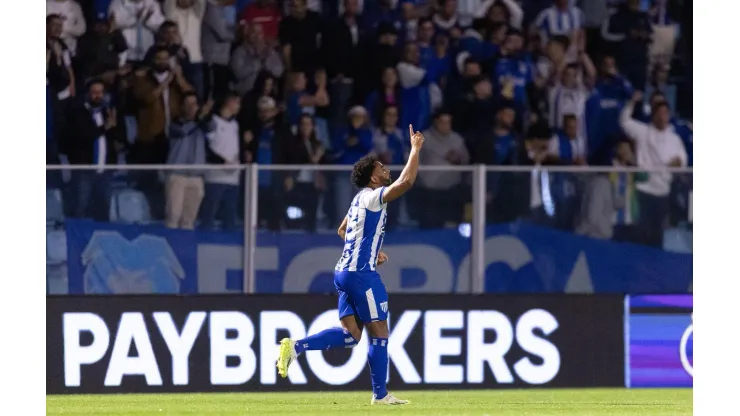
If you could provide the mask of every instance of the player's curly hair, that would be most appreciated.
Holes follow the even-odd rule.
[[[369,185],[378,157],[375,155],[368,155],[363,157],[354,164],[351,176],[351,183],[358,189],[363,189]]]

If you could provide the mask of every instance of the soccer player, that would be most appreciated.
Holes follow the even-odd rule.
[[[278,373],[285,379],[289,367],[302,352],[309,350],[324,350],[336,348],[353,348],[361,339],[363,327],[367,329],[370,336],[368,359],[371,373],[373,394],[371,404],[397,405],[410,403],[396,398],[386,390],[386,383],[388,364],[388,344],[389,331],[387,323],[388,307],[388,295],[376,267],[388,261],[388,257],[380,251],[385,233],[387,203],[398,199],[412,187],[417,176],[420,150],[424,141],[424,135],[409,125],[410,140],[412,148],[406,165],[398,179],[391,184],[390,171],[373,155],[366,156],[355,163],[351,176],[352,183],[360,190],[352,201],[349,211],[338,230],[338,234],[345,242],[342,254],[335,268],[335,286],[338,292],[338,311],[342,328],[330,328],[300,340],[282,338],[277,363]]]

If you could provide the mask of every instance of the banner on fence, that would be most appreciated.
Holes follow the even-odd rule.
[[[170,230],[160,226],[138,226],[68,220],[66,224],[68,252],[69,294],[155,293],[219,293],[243,291],[244,234],[197,231]],[[486,279],[485,290],[490,293],[686,293],[692,281],[692,255],[669,253],[648,247],[597,240],[522,223],[488,226],[485,244]],[[471,241],[455,229],[429,231],[395,231],[387,235],[383,249],[391,260],[379,270],[389,291],[409,293],[468,293],[470,288]],[[334,291],[333,270],[341,250],[341,242],[336,235],[279,233],[257,235],[255,278],[256,291],[260,293],[326,293]]]
[[[338,324],[336,297],[329,295],[199,295],[186,297],[174,296],[47,296],[47,393],[194,392],[206,391],[371,390],[367,360],[367,334],[355,348],[329,351],[308,351],[292,366],[287,379],[278,378],[275,366],[279,338],[298,338]],[[624,385],[623,297],[594,295],[488,296],[398,295],[390,297],[389,380],[390,389],[459,388],[590,387]]]
[[[693,295],[642,295],[627,297],[627,313],[625,320],[627,353],[625,363],[626,387],[693,387]]]

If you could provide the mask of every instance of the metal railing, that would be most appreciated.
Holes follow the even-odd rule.
[[[456,166],[435,166],[423,165],[419,167],[419,172],[464,172],[472,174],[471,270],[470,276],[472,293],[484,293],[485,274],[484,248],[485,244],[487,172],[526,173],[536,171],[558,172],[580,174],[609,173],[658,173],[693,174],[693,168],[655,168],[599,166],[494,166],[478,165]],[[255,262],[256,236],[259,228],[258,219],[259,171],[289,171],[348,172],[352,170],[352,165],[280,165],[235,164],[231,165],[50,165],[46,166],[47,171],[77,171],[81,170],[136,171],[179,171],[183,170],[198,171],[243,170],[245,187],[244,222],[245,243],[243,256],[244,260],[243,280],[245,291],[249,293],[255,293]],[[393,171],[400,171],[405,167],[401,165],[386,166]]]

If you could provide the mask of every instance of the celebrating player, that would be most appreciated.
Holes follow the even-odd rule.
[[[396,398],[386,390],[388,359],[387,345],[389,334],[387,322],[388,308],[388,295],[376,267],[386,262],[389,258],[380,250],[385,233],[387,203],[398,199],[412,187],[417,176],[420,150],[424,141],[424,136],[409,125],[410,142],[412,147],[408,161],[399,178],[391,184],[390,171],[373,155],[366,156],[355,163],[351,176],[352,183],[360,190],[352,201],[349,211],[338,230],[345,243],[342,255],[335,268],[335,286],[338,292],[338,311],[342,328],[331,328],[297,341],[286,338],[281,340],[277,364],[278,372],[283,378],[287,377],[288,368],[302,352],[309,350],[323,350],[337,348],[353,348],[361,339],[362,331],[365,326],[371,336],[368,357],[372,379],[373,397],[370,404],[398,405],[410,403]]]

